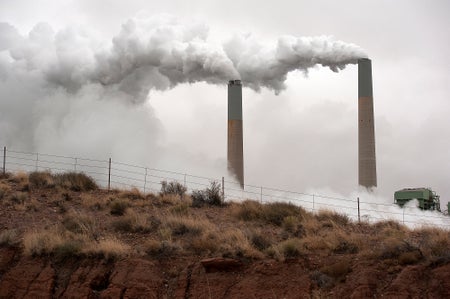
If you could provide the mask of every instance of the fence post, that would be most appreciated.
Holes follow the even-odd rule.
[[[404,216],[405,211],[405,207],[403,207],[403,225],[405,223]]]
[[[360,200],[358,196],[357,198],[358,212],[358,223],[360,223]]]
[[[39,157],[39,153],[36,153],[36,171],[38,171],[38,167]]]
[[[312,209],[314,212],[315,208],[315,196],[313,193],[312,198],[313,208]]]
[[[108,170],[109,168],[108,177],[108,191],[110,191],[111,175],[111,158],[109,158],[109,165]]]
[[[186,188],[187,175],[185,173],[184,176],[184,187]]]
[[[4,146],[3,157],[3,175],[7,174],[6,173],[6,146]]]
[[[146,189],[147,179],[147,166],[145,169],[144,187],[144,195],[146,193]]]
[[[263,188],[261,185],[260,190],[260,201],[262,205],[263,202]]]
[[[76,173],[77,169],[77,158],[74,158],[74,170]]]
[[[225,189],[224,185],[225,181],[224,182],[224,177],[222,177],[222,201],[225,201],[225,191],[224,187]]]

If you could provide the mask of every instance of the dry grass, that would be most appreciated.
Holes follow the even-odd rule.
[[[97,242],[91,242],[83,246],[82,253],[83,253],[89,256],[101,257],[109,260],[111,259],[122,258],[127,256],[130,254],[131,250],[130,246],[117,239],[113,237],[103,239]]]
[[[33,188],[51,188],[55,187],[55,181],[53,176],[49,171],[45,171],[43,172],[31,172],[29,175],[29,179],[30,187]]]
[[[117,231],[128,232],[132,232],[134,233],[139,232],[143,233],[148,232],[152,229],[152,222],[148,218],[148,216],[135,212],[133,209],[129,208],[126,211],[125,215],[117,219],[112,222],[112,227]]]
[[[201,234],[205,231],[214,229],[215,225],[205,219],[196,219],[191,217],[185,216],[167,216],[162,222],[162,226],[169,228],[174,236],[180,236],[184,235],[197,236]]]
[[[75,211],[71,211],[70,213],[63,218],[62,223],[63,227],[69,231],[73,233],[79,234],[83,234],[90,237],[96,237],[98,233],[98,227],[95,218]]]
[[[100,197],[96,195],[89,193],[84,193],[80,195],[81,203],[81,204],[85,207],[91,210],[102,210],[106,207],[107,202],[104,197]]]
[[[56,248],[64,243],[64,239],[61,233],[54,230],[47,231],[38,231],[26,233],[23,238],[24,252],[26,255],[33,256],[47,255],[52,253]]]
[[[0,246],[15,246],[19,244],[20,242],[19,234],[17,230],[13,229],[8,229],[1,232],[0,233]]]
[[[120,216],[124,215],[127,209],[130,205],[130,201],[127,199],[115,199],[109,204],[110,208],[110,213],[111,215]]]

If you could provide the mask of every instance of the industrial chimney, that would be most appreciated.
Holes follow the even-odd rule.
[[[228,150],[227,154],[228,162],[228,170],[235,175],[241,187],[244,188],[244,178],[243,155],[243,136],[242,113],[242,85],[240,80],[230,80],[228,84]]]
[[[371,60],[366,58],[358,60],[358,125],[359,145],[358,149],[359,181],[359,185],[370,189],[377,186],[376,164],[375,145],[374,120],[373,97]]]

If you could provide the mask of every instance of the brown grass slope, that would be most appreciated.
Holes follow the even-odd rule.
[[[9,174],[0,177],[0,298],[37,297],[51,298],[70,297],[103,298],[127,297],[132,298],[279,298],[367,298],[374,297],[401,298],[450,298],[450,232],[432,227],[411,230],[395,222],[389,221],[373,224],[352,222],[346,216],[329,211],[312,214],[297,206],[280,202],[263,204],[253,201],[223,203],[217,196],[215,184],[211,189],[197,191],[192,197],[177,183],[164,183],[160,194],[143,194],[136,189],[107,191],[99,189],[92,179],[80,173],[52,174],[48,172]]]

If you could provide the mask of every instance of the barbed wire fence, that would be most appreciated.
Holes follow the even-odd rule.
[[[4,148],[1,157],[2,173],[18,171],[30,172],[37,171],[66,172],[81,172],[92,177],[102,187],[106,189],[116,188],[127,189],[136,188],[145,193],[156,193],[160,191],[162,181],[181,183],[190,192],[210,187],[211,183],[215,182],[221,184],[223,196],[225,201],[250,199],[265,203],[280,201],[288,202],[302,207],[309,211],[314,212],[325,209],[333,210],[347,215],[351,220],[372,222],[386,220],[394,220],[410,226],[421,225],[437,225],[444,228],[450,229],[450,217],[446,217],[437,212],[421,211],[413,207],[400,208],[394,204],[378,203],[361,200],[359,197],[351,199],[292,191],[262,186],[245,184],[242,190],[239,183],[227,180],[223,177],[219,178],[211,178],[184,173],[141,166],[115,161],[110,158],[103,160],[19,151]]]

